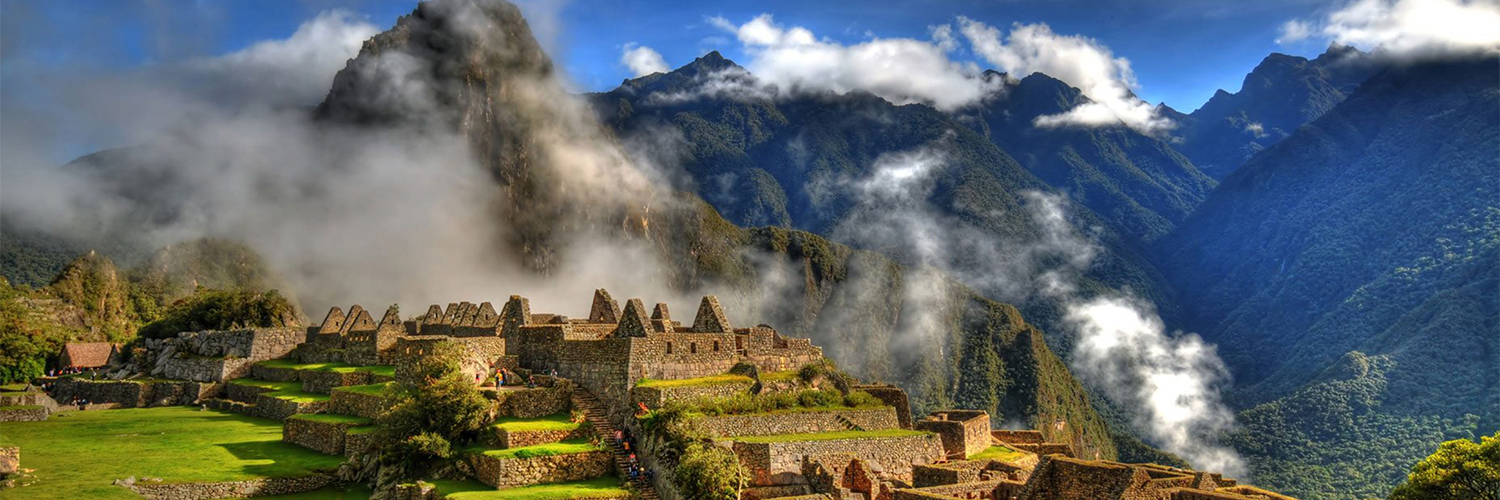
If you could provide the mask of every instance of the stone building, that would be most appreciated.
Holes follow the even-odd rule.
[[[393,307],[377,323],[362,306],[352,306],[347,313],[335,306],[320,324],[308,328],[308,343],[296,354],[303,362],[334,361],[358,365],[399,364],[402,359],[423,355],[437,342],[450,341],[464,346],[470,355],[463,368],[470,374],[481,374],[497,368],[524,368],[543,373],[556,372],[623,408],[631,384],[640,378],[677,379],[723,374],[739,363],[752,364],[765,371],[789,370],[822,360],[822,351],[807,339],[785,337],[766,325],[735,329],[715,296],[704,296],[690,326],[672,319],[667,305],[659,302],[649,312],[641,299],[629,299],[623,307],[603,288],[594,293],[588,318],[575,319],[556,314],[532,313],[527,298],[512,295],[497,313],[492,304],[464,302],[430,306],[424,315],[403,322]]]

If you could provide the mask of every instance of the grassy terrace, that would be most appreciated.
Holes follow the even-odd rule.
[[[754,379],[745,376],[725,374],[712,376],[686,379],[663,380],[651,379],[642,379],[638,381],[635,387],[657,388],[689,387],[740,384],[754,384]]]
[[[529,458],[569,454],[584,453],[604,449],[599,446],[591,443],[586,439],[573,439],[553,443],[516,448],[500,449],[481,447],[474,447],[469,449],[470,452],[481,453],[487,456],[500,459],[523,458]]]
[[[800,370],[784,370],[786,371],[766,372],[760,373],[760,379],[764,382],[775,382],[795,379],[800,377]]]
[[[363,385],[347,386],[334,388],[335,391],[346,391],[361,394],[376,396],[383,396],[386,390],[393,382],[380,383]]]
[[[41,422],[6,422],[0,429],[0,444],[21,446],[23,453],[23,467],[35,469],[32,485],[6,490],[0,496],[8,500],[55,500],[69,499],[140,500],[139,496],[110,482],[125,477],[160,477],[169,482],[232,481],[268,477],[293,477],[335,469],[344,457],[326,455],[281,441],[282,427],[278,421],[190,407],[170,407],[73,412]]]
[[[381,365],[363,366],[357,366],[334,362],[320,363],[299,363],[286,359],[274,359],[257,363],[258,365],[271,368],[280,368],[341,373],[366,372],[377,375],[394,376],[394,367]]]
[[[726,438],[730,440],[749,443],[771,443],[850,439],[903,437],[929,435],[930,432],[900,429],[889,429],[873,431],[843,431],[819,433],[793,434],[786,434],[766,436],[747,436]]]
[[[523,419],[512,417],[498,418],[491,427],[508,431],[570,431],[578,428],[581,424],[570,420],[571,414],[563,412],[547,416],[533,419]]]
[[[326,413],[321,414],[299,414],[289,417],[289,419],[295,419],[327,423],[340,424],[351,424],[357,426],[365,426],[374,423],[371,419],[355,416]]]
[[[611,476],[607,476],[588,480],[502,489],[498,489],[473,481],[434,481],[440,494],[451,500],[554,500],[617,497],[625,494],[629,491],[622,487],[617,479]]]
[[[0,406],[0,411],[19,410],[30,410],[40,408],[40,405],[13,405],[11,406]]]
[[[1024,452],[1022,452],[1003,445],[995,445],[968,457],[969,460],[989,460],[1012,461],[1028,455]]]
[[[269,389],[264,395],[276,398],[300,403],[320,401],[328,401],[330,395],[307,392],[302,390],[302,383],[293,381],[281,382],[267,381],[245,378],[231,380],[229,383],[234,384]]]

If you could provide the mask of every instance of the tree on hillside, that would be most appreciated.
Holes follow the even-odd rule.
[[[1500,432],[1493,436],[1483,436],[1480,443],[1464,439],[1443,442],[1436,452],[1414,466],[1406,481],[1392,492],[1389,500],[1500,500]]]
[[[491,404],[461,371],[461,361],[465,353],[463,346],[446,341],[435,344],[431,352],[410,363],[399,363],[396,370],[396,385],[390,390],[391,408],[377,419],[381,434],[382,463],[399,471],[393,477],[406,478],[420,477],[456,456],[456,450],[473,439],[489,417]]]

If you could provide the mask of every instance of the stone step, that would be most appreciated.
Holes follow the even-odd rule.
[[[601,436],[614,457],[616,472],[622,480],[629,481],[628,454],[622,446],[615,444],[612,438],[616,430],[615,426],[608,420],[600,402],[591,394],[579,388],[573,391],[572,401],[574,408],[583,412],[587,421],[594,427],[596,432]],[[643,479],[630,482],[635,487],[639,497],[644,500],[655,500],[659,499],[653,485]]]

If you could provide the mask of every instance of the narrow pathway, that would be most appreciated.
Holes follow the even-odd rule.
[[[575,408],[583,412],[586,418],[600,437],[602,442],[608,447],[614,456],[616,472],[621,479],[632,484],[642,500],[659,500],[659,496],[651,483],[643,478],[635,481],[630,481],[629,476],[628,454],[623,447],[614,442],[613,437],[617,428],[608,420],[606,411],[602,403],[592,394],[580,387],[575,387],[572,393],[572,402]]]

